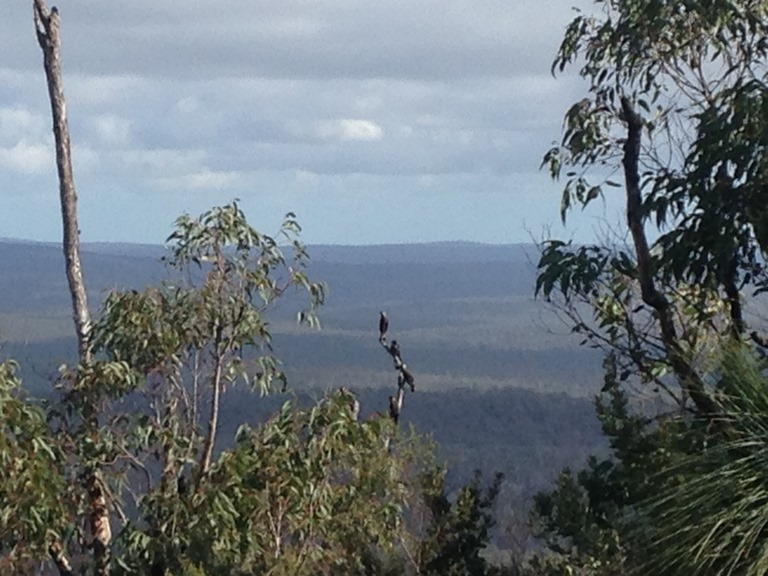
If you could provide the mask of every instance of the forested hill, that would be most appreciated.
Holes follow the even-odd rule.
[[[378,345],[376,326],[379,310],[387,310],[391,320],[391,336],[401,343],[402,353],[417,378],[417,394],[409,399],[403,418],[442,444],[444,454],[467,474],[474,466],[502,468],[525,492],[538,487],[564,464],[576,464],[600,443],[590,401],[600,382],[600,356],[578,345],[542,302],[533,300],[535,248],[531,246],[493,246],[463,243],[359,247],[310,246],[310,275],[329,284],[327,304],[321,311],[321,332],[296,327],[292,303],[282,303],[271,314],[275,353],[283,360],[291,388],[317,398],[323,391],[344,385],[356,391],[363,402],[363,412],[386,409],[387,395],[396,378],[390,359]],[[74,357],[70,305],[60,247],[53,245],[1,241],[0,256],[9,272],[0,276],[0,334],[5,354],[19,359],[28,388],[45,393],[57,365]],[[93,308],[110,288],[139,288],[161,281],[168,274],[160,260],[164,252],[160,246],[113,244],[84,245],[83,266]],[[225,414],[246,411],[256,421],[281,399],[254,406],[231,397],[225,404]]]

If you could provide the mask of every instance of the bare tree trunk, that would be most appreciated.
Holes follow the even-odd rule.
[[[60,189],[61,210],[63,225],[63,247],[66,265],[66,272],[73,305],[74,319],[78,341],[78,349],[81,362],[89,364],[91,355],[89,343],[90,320],[80,258],[79,233],[77,218],[77,196],[74,181],[71,156],[71,148],[61,70],[59,22],[58,10],[54,7],[49,12],[44,0],[34,0],[34,11],[37,37],[44,56],[44,66],[51,105],[56,151],[56,160]]]
[[[642,119],[633,108],[628,98],[624,97],[621,102],[623,115],[628,127],[628,133],[624,148],[623,164],[624,168],[627,200],[627,222],[631,232],[636,253],[638,273],[642,298],[645,303],[653,308],[659,322],[662,340],[674,372],[680,382],[683,389],[690,397],[701,414],[712,416],[717,412],[717,404],[706,390],[704,383],[699,375],[684,357],[674,323],[672,306],[666,296],[656,288],[649,247],[642,220],[642,201],[640,187],[639,160],[642,125]]]
[[[68,283],[72,301],[80,363],[87,366],[91,363],[90,331],[91,323],[80,259],[79,230],[77,219],[77,196],[74,181],[71,156],[71,148],[61,70],[60,39],[60,24],[58,10],[54,7],[49,11],[44,0],[33,0],[34,18],[37,38],[42,51],[52,113],[63,228],[63,245]],[[105,493],[97,469],[88,470],[86,485],[90,510],[89,516],[97,576],[105,576],[108,572],[108,552],[111,539],[109,516]],[[72,573],[60,542],[50,548],[51,556],[62,575]]]
[[[221,329],[217,327],[216,353],[214,373],[212,379],[212,398],[209,416],[208,428],[208,432],[205,440],[199,468],[198,487],[208,472],[211,462],[217,434],[218,422],[220,407],[220,401],[223,364],[223,352],[218,349],[221,336]]]
[[[199,467],[196,489],[199,489],[210,467],[217,434],[223,369],[224,356],[229,348],[230,343],[223,347],[224,339],[224,331],[221,318],[216,321],[213,335],[214,372],[212,376],[212,395],[211,406],[208,421],[208,432],[205,439]],[[214,274],[217,296],[222,304],[222,310],[224,297],[222,286],[224,279],[225,260],[219,246],[215,250],[215,264],[212,274]]]

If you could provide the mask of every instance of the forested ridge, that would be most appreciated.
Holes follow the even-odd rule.
[[[34,0],[34,22],[51,102],[62,215],[64,259],[48,247],[33,247],[41,267],[21,255],[1,310],[6,340],[0,378],[0,572],[12,574],[425,574],[550,576],[648,574],[756,575],[768,573],[766,465],[768,331],[762,314],[768,282],[768,178],[766,174],[768,5],[758,0],[667,2],[656,0],[596,0],[590,11],[576,11],[551,68],[555,76],[574,68],[585,83],[585,96],[566,111],[562,139],[544,155],[542,166],[562,185],[561,219],[610,195],[621,197],[626,217],[618,234],[591,245],[550,238],[539,245],[535,273],[520,273],[531,254],[524,248],[487,248],[490,258],[466,263],[461,274],[449,253],[478,247],[441,245],[433,262],[418,262],[427,249],[379,249],[372,268],[349,250],[335,263],[313,265],[296,216],[290,212],[272,235],[252,228],[237,201],[176,220],[158,267],[145,266],[152,247],[132,259],[124,247],[81,247],[61,65],[59,12]],[[103,264],[92,285],[87,284],[89,262]],[[34,282],[39,290],[12,290],[12,282]],[[336,302],[333,288],[323,273],[341,279]],[[57,280],[39,281],[56,268],[67,272]],[[5,255],[29,249],[2,244]]]

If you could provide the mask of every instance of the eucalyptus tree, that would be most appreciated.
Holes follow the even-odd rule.
[[[765,545],[760,498],[727,501],[715,495],[727,483],[718,484],[714,457],[707,460],[713,508],[685,504],[678,518],[699,518],[693,528],[710,545],[706,550],[689,546],[695,537],[676,540],[663,527],[676,524],[647,503],[670,488],[668,471],[744,436],[750,413],[737,417],[746,404],[733,400],[746,391],[728,384],[724,349],[754,347],[760,350],[768,343],[754,314],[768,285],[765,262],[768,245],[768,200],[766,182],[768,118],[768,4],[758,0],[715,0],[671,2],[660,0],[596,0],[590,12],[578,12],[568,27],[553,65],[553,74],[574,66],[586,83],[586,95],[567,110],[562,141],[546,153],[543,164],[555,179],[564,179],[561,214],[564,221],[574,208],[586,209],[606,195],[621,195],[627,216],[616,239],[584,246],[552,238],[543,245],[536,290],[566,314],[586,343],[608,352],[606,382],[598,401],[598,413],[611,442],[613,458],[594,461],[585,473],[567,478],[549,500],[542,498],[536,511],[545,535],[574,547],[578,531],[567,533],[557,515],[567,502],[585,514],[590,514],[594,538],[583,542],[576,568],[590,574],[609,573],[607,561],[620,573],[646,564],[648,550],[663,537],[679,561],[666,564],[667,573],[764,573],[760,551]],[[736,457],[731,449],[717,450],[722,472],[736,473],[725,456]],[[723,519],[727,505],[743,506],[736,522],[709,522]],[[696,467],[690,466],[676,477],[683,493]],[[743,482],[757,468],[740,467]],[[665,499],[668,514],[674,515],[675,499]],[[703,484],[691,490],[701,498]],[[735,536],[750,534],[748,544]]]
[[[32,573],[36,565],[49,554],[64,574],[71,568],[60,544],[61,539],[52,537],[67,528],[65,502],[72,492],[66,481],[62,448],[50,434],[44,409],[26,398],[17,374],[18,366],[12,361],[0,363],[0,503],[0,571],[7,574]]]
[[[309,281],[305,274],[306,254],[297,239],[298,224],[289,214],[276,238],[260,233],[250,226],[236,203],[210,210],[196,219],[186,215],[178,219],[176,231],[169,237],[170,249],[167,262],[175,273],[171,282],[141,290],[114,291],[108,295],[92,330],[93,362],[63,370],[60,381],[64,401],[55,421],[61,435],[69,438],[80,468],[104,470],[102,489],[109,496],[107,505],[123,531],[130,518],[123,505],[128,498],[129,510],[141,509],[145,502],[180,492],[199,493],[209,480],[220,425],[221,399],[227,389],[239,383],[266,394],[286,379],[270,349],[271,336],[264,312],[275,300],[294,288],[306,289],[309,306],[299,314],[304,322],[316,323],[315,310],[323,301],[323,286]],[[149,534],[162,535],[170,520],[157,506],[141,520]],[[293,257],[287,260],[278,244],[278,237],[291,244]]]
[[[687,2],[600,0],[595,2],[596,15],[579,13],[568,27],[553,67],[554,72],[575,64],[588,83],[587,95],[567,111],[562,142],[547,153],[544,160],[554,178],[565,178],[562,202],[563,219],[576,206],[585,207],[607,194],[623,194],[626,208],[625,230],[630,244],[579,245],[552,239],[544,245],[537,291],[548,297],[561,297],[566,303],[587,302],[597,322],[579,322],[574,326],[594,343],[618,351],[620,362],[679,404],[703,414],[716,412],[716,402],[702,377],[707,368],[698,361],[714,337],[730,334],[740,337],[748,330],[742,295],[763,292],[768,284],[763,257],[768,249],[765,181],[766,73],[768,6],[757,0],[722,0]],[[671,388],[664,374],[672,374],[677,386]]]

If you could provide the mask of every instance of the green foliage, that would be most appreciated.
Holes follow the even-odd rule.
[[[768,284],[764,261],[768,251],[766,177],[768,118],[768,4],[758,0],[720,0],[669,2],[650,0],[595,0],[595,14],[579,13],[568,27],[553,66],[553,73],[575,64],[589,86],[587,95],[566,112],[563,139],[543,159],[554,179],[565,175],[561,217],[577,206],[585,207],[604,193],[612,175],[623,171],[631,251],[616,240],[605,246],[576,246],[552,239],[543,246],[536,292],[556,302],[588,344],[607,350],[606,382],[596,408],[613,451],[606,461],[593,460],[579,475],[565,473],[552,493],[537,498],[534,520],[551,554],[539,558],[543,573],[626,574],[757,574],[766,572],[762,449],[765,378],[744,341],[747,329],[742,292],[762,293]],[[718,349],[739,350],[722,358]]]
[[[49,431],[43,409],[24,397],[20,382],[16,376],[17,366],[12,362],[0,363],[0,503],[0,566],[3,572],[23,571],[29,559],[45,555],[48,547],[65,529],[67,519],[66,510],[62,504],[62,496],[68,492],[61,447]]]
[[[562,143],[545,154],[544,163],[556,179],[567,168],[567,181],[563,192],[562,217],[576,204],[585,206],[603,194],[601,186],[587,183],[594,178],[615,187],[620,185],[604,176],[622,169],[626,120],[620,99],[626,97],[646,116],[643,120],[646,143],[640,156],[643,197],[640,217],[663,230],[652,253],[654,274],[667,283],[691,283],[717,290],[725,286],[751,285],[760,292],[768,281],[759,255],[768,249],[765,173],[767,102],[765,90],[768,22],[766,3],[756,0],[718,0],[703,2],[675,2],[596,0],[598,14],[579,13],[568,27],[553,67],[553,73],[578,62],[580,75],[589,82],[589,95],[567,110]],[[539,287],[548,296],[559,278],[564,282],[563,292],[588,297],[602,275],[618,268],[600,253],[560,251],[560,259],[549,245],[540,264],[543,279]],[[593,267],[591,283],[568,285],[567,279]]]
[[[493,570],[482,554],[488,543],[491,529],[495,523],[492,509],[498,496],[503,476],[498,473],[491,484],[483,489],[481,473],[477,471],[472,481],[461,488],[453,502],[448,497],[445,490],[444,471],[436,467],[429,470],[422,476],[423,496],[429,521],[417,550],[417,573],[427,575],[466,575],[479,576],[492,574]]]
[[[60,368],[59,399],[44,410],[21,398],[14,364],[0,365],[0,498],[10,504],[0,512],[0,564],[22,572],[58,549],[86,574],[93,569],[91,534],[84,530],[92,502],[103,500],[113,524],[108,558],[112,573],[229,575],[272,574],[496,574],[480,554],[488,544],[500,478],[483,491],[479,476],[452,499],[446,495],[443,469],[435,465],[434,447],[414,434],[399,433],[388,416],[376,414],[362,423],[351,413],[349,393],[331,394],[307,410],[290,401],[260,427],[240,426],[234,442],[224,449],[218,438],[222,394],[244,382],[242,393],[267,393],[286,380],[272,351],[266,309],[291,289],[306,292],[309,306],[299,314],[300,321],[316,326],[315,310],[323,302],[324,288],[305,276],[306,252],[294,237],[299,228],[290,214],[278,237],[292,241],[290,262],[273,239],[252,229],[235,203],[193,218],[179,218],[168,258],[174,281],[140,291],[111,292],[91,332],[94,357],[88,364]]]
[[[766,362],[743,345],[732,345],[726,349],[722,362],[718,387],[722,394],[723,416],[727,427],[723,430],[712,429],[706,434],[702,449],[684,455],[660,472],[658,482],[662,489],[641,502],[640,511],[656,529],[641,534],[647,553],[639,564],[639,573],[720,575],[733,574],[758,575],[768,572],[768,534],[765,527],[765,519],[768,512],[768,452],[765,445],[765,438],[768,431],[768,388],[765,374]]]
[[[648,461],[641,457],[655,454],[658,443],[658,433],[649,429],[650,419],[629,415],[626,395],[619,385],[615,368],[615,360],[609,357],[605,364],[606,372],[602,392],[596,402],[597,412],[612,448],[612,456],[605,459],[590,457],[585,468],[576,474],[566,468],[560,475],[553,490],[536,494],[531,515],[532,534],[545,544],[546,553],[534,557],[534,572],[553,575],[574,573],[587,575],[598,574],[624,574],[627,566],[627,544],[622,529],[623,517],[638,498],[638,490],[645,489],[648,476],[646,465]],[[623,460],[629,455],[635,456],[632,460]]]
[[[396,453],[389,452],[385,440],[396,433],[387,417],[359,423],[351,417],[347,399],[335,394],[309,410],[298,410],[290,401],[271,419],[259,428],[241,427],[235,448],[223,452],[211,468],[210,480],[197,491],[165,493],[155,491],[143,497],[140,508],[144,517],[163,518],[158,530],[130,523],[117,545],[126,548],[120,562],[126,573],[143,572],[162,561],[171,573],[182,573],[192,567],[204,574],[304,574],[363,573],[366,557],[392,555],[398,545],[406,500],[417,488],[404,482],[408,468],[418,469],[425,451],[416,437],[400,439]]]
[[[85,488],[103,493],[111,510],[124,525],[128,519],[126,513],[153,499],[169,497],[185,475],[196,492],[207,482],[217,438],[220,395],[239,379],[262,392],[269,392],[275,382],[285,382],[277,360],[270,354],[270,336],[263,312],[285,292],[297,288],[307,292],[310,305],[299,315],[302,322],[317,325],[315,310],[323,302],[324,286],[310,282],[305,273],[307,255],[295,236],[300,230],[292,215],[288,216],[276,238],[291,242],[292,260],[286,259],[274,238],[259,233],[249,226],[236,202],[193,218],[185,215],[178,220],[168,263],[177,271],[178,282],[143,290],[110,293],[90,334],[96,359],[86,365],[62,367],[58,386],[62,401],[50,405],[48,414],[12,396],[18,385],[12,364],[3,366],[4,422],[9,427],[0,438],[4,443],[0,456],[15,463],[4,468],[10,505],[3,514],[22,512],[12,524],[12,516],[5,518],[9,533],[3,541],[13,552],[23,544],[34,557],[57,537],[64,538],[65,553],[78,556],[83,538],[79,520],[86,512],[84,495],[76,486],[86,478],[94,478],[98,485]],[[147,514],[142,520],[147,530],[133,533],[154,543],[167,528],[168,517]],[[60,440],[52,444],[47,419]],[[49,495],[59,497],[52,504]]]
[[[209,211],[195,219],[185,215],[177,220],[177,230],[168,238],[171,243],[169,265],[180,272],[181,283],[141,292],[112,292],[107,299],[101,319],[94,328],[94,347],[114,360],[123,361],[144,374],[156,373],[165,375],[192,361],[191,356],[207,350],[226,364],[225,377],[230,382],[241,376],[249,384],[268,392],[274,382],[283,380],[275,359],[268,355],[256,359],[257,370],[251,375],[244,365],[243,351],[268,349],[271,339],[264,313],[265,309],[284,293],[296,288],[305,289],[309,298],[309,307],[300,312],[300,321],[317,326],[316,310],[324,301],[324,286],[310,281],[305,274],[307,257],[304,246],[295,238],[300,229],[292,214],[288,215],[276,238],[264,235],[249,226],[237,203]],[[276,242],[280,237],[292,243],[293,261],[289,263]]]

